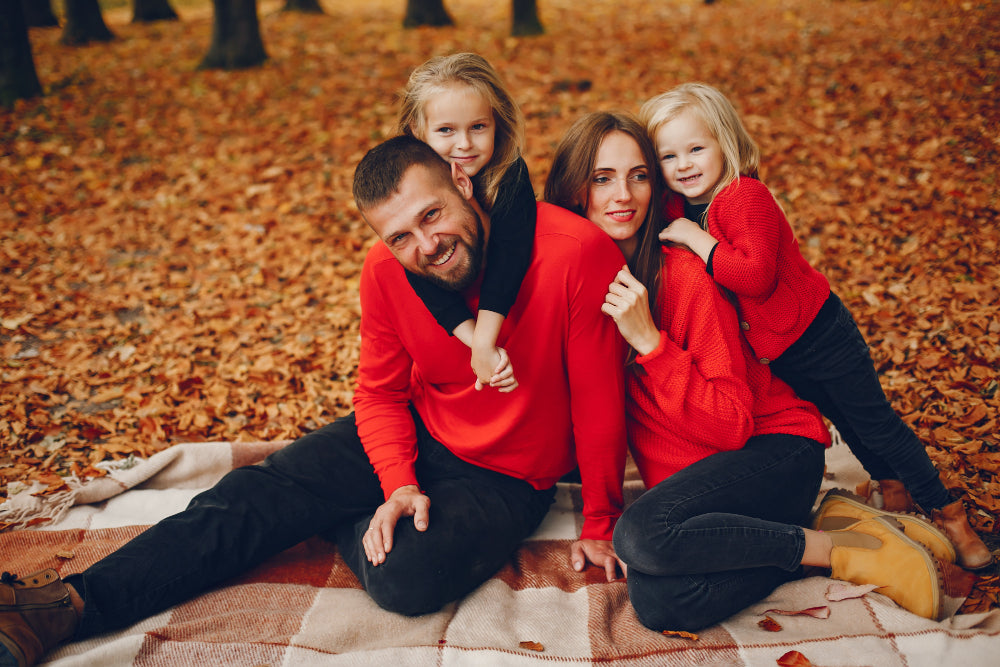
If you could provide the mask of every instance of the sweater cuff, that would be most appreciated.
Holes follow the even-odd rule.
[[[606,541],[612,540],[613,533],[618,517],[603,516],[601,517],[585,517],[581,531],[580,539],[586,539]]]
[[[654,363],[663,360],[668,361],[674,358],[679,351],[676,345],[669,340],[665,331],[660,330],[660,341],[655,349],[645,355],[637,355],[636,362],[644,366],[650,363]]]
[[[403,486],[410,485],[415,485],[419,486],[415,473],[411,466],[395,466],[389,469],[379,470],[378,475],[385,499],[388,499],[391,494],[397,489]]]

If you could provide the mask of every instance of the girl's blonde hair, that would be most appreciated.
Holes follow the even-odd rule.
[[[491,105],[495,122],[494,153],[490,161],[474,178],[477,196],[488,210],[496,200],[501,180],[508,170],[520,157],[524,141],[524,116],[495,70],[484,57],[471,53],[458,53],[451,55],[431,58],[412,72],[402,92],[398,128],[399,132],[420,138],[427,131],[425,111],[427,103],[431,97],[456,84],[468,86],[480,94]]]
[[[654,143],[656,133],[662,125],[676,118],[689,108],[695,112],[721,147],[724,159],[723,175],[711,192],[712,198],[742,175],[758,177],[760,158],[760,150],[747,131],[734,107],[722,93],[713,87],[703,83],[684,83],[643,103],[639,113],[640,119]]]

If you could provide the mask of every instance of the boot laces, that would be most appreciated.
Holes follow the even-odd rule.
[[[19,579],[18,575],[5,571],[0,574],[0,584],[5,584],[10,586],[19,585],[17,584],[23,585],[24,582]]]

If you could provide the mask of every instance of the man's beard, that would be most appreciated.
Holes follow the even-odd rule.
[[[468,210],[475,221],[476,234],[471,244],[462,238],[458,238],[455,249],[456,254],[462,248],[466,248],[466,260],[462,266],[456,267],[454,271],[446,275],[435,273],[425,266],[419,275],[428,281],[444,289],[459,292],[469,287],[478,277],[483,264],[484,250],[484,230],[481,219],[477,212],[469,205]]]

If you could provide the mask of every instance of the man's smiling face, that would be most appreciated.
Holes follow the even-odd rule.
[[[415,164],[405,172],[396,191],[385,201],[365,211],[365,219],[405,269],[446,289],[461,291],[475,281],[482,266],[485,239],[481,217],[470,203],[472,186],[464,174],[457,175],[456,182],[444,179],[423,165]]]

